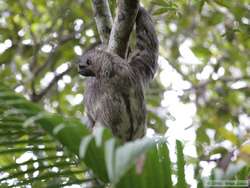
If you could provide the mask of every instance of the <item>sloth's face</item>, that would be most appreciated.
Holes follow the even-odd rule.
[[[86,58],[88,57],[80,59],[80,61],[78,65],[78,70],[79,74],[83,75],[84,76],[94,76],[96,75],[94,71],[92,59],[91,61],[91,58]]]
[[[78,67],[78,71],[81,75],[89,77],[97,76],[98,72],[100,69],[101,66],[100,57],[101,59],[100,54],[98,54],[96,50],[90,50],[79,59]]]
[[[110,59],[107,53],[101,50],[98,50],[94,49],[96,50],[91,50],[89,51],[80,58],[78,64],[78,70],[79,74],[80,74],[87,77],[98,77],[103,72],[105,67],[107,67],[108,64],[110,64]],[[106,69],[105,71],[107,71]]]

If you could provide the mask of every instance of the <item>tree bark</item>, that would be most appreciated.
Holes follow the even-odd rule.
[[[111,13],[109,6],[108,0],[92,0],[93,4],[93,8],[97,27],[100,38],[103,44],[108,44],[110,34],[113,22],[112,16]]]
[[[126,57],[129,40],[130,34],[133,28],[134,23],[138,12],[139,4],[139,0],[118,0],[118,5],[116,13],[115,21],[111,31],[108,47],[108,51],[111,52],[118,54],[120,57],[124,58]]]

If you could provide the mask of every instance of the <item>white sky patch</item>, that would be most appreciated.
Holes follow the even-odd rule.
[[[167,91],[164,93],[164,97],[162,101],[161,100],[161,105],[164,107],[168,107],[172,105],[174,105],[180,102],[180,100],[178,96],[176,91]]]
[[[48,74],[47,72],[44,78],[40,80],[41,87],[43,88],[47,87],[50,82],[52,81],[55,76],[56,75],[52,72],[48,72]]]
[[[59,102],[57,101],[53,101],[52,104],[53,107],[56,108],[59,106]]]
[[[71,77],[68,75],[64,75],[62,79],[64,82],[64,83],[68,84],[71,83]]]
[[[250,25],[250,19],[246,18],[247,17],[242,17],[241,20],[242,23]]]
[[[173,116],[175,120],[167,120],[166,123],[169,128],[166,135],[169,139],[173,139],[173,143],[177,139],[183,140],[184,137],[188,141],[195,141],[195,128],[190,128],[186,130],[184,129],[188,127],[193,124],[193,119],[196,113],[196,107],[194,103],[185,104],[181,102],[179,96],[183,94],[183,90],[191,87],[190,83],[182,79],[181,75],[176,72],[163,57],[159,57],[159,61],[160,67],[164,70],[160,74],[160,79],[163,85],[166,87],[172,86],[172,90],[164,92],[164,97],[162,101],[161,100],[161,105],[166,108],[169,113]],[[194,153],[195,156],[194,150],[191,150],[190,153]]]
[[[189,39],[185,40],[180,46],[179,49],[180,55],[181,53],[181,58],[179,60],[181,63],[186,64],[191,64],[193,65],[202,64],[202,63],[195,55],[190,48],[192,45],[192,41]]]
[[[0,54],[4,52],[9,48],[12,46],[12,41],[10,39],[6,39],[3,43],[0,43]]]
[[[18,81],[22,80],[22,75],[19,73],[17,73],[16,76],[16,80],[20,80]]]
[[[55,154],[58,156],[63,156],[63,152],[61,151],[59,151]]]
[[[212,73],[212,79],[214,80],[218,80],[219,78],[218,74],[216,73]]]
[[[222,34],[226,32],[226,29],[224,23],[219,23],[221,24],[218,24],[215,26],[219,32],[220,33]]]
[[[192,165],[188,165],[186,166],[185,167],[185,178],[188,183],[192,185],[191,188],[194,188],[197,182],[194,177],[194,166]]]
[[[169,27],[172,32],[176,32],[177,30],[177,25],[175,23],[171,23],[170,22]]]
[[[20,156],[20,157],[16,159],[16,163],[18,164],[23,163],[33,158],[34,154],[33,153],[28,151],[29,152],[26,152]]]
[[[32,40],[30,39],[26,39],[22,41],[22,44],[27,45],[28,45],[32,44]]]
[[[249,116],[246,114],[241,114],[239,117],[240,124],[241,124],[249,128],[250,128],[250,116]]]
[[[161,68],[163,69],[160,74],[160,78],[161,82],[165,87],[169,87],[171,84],[171,79],[174,74],[174,70],[169,64],[167,60],[161,56],[159,56],[159,58],[158,62]]]
[[[229,69],[230,73],[236,77],[238,77],[242,76],[242,73],[240,69],[235,67],[229,67]]]
[[[28,167],[28,165],[21,165],[20,167],[21,171],[24,171],[22,172],[27,171]]]
[[[214,154],[210,156],[210,159],[213,160],[221,158],[221,154],[219,153],[215,154]]]
[[[75,31],[79,31],[81,28],[83,24],[84,23],[82,19],[76,19],[74,22],[74,29]]]
[[[73,91],[71,92],[76,92],[79,86],[77,83],[74,83],[74,84],[71,90]]]
[[[39,150],[40,149],[44,149],[45,147],[45,145],[40,145],[42,144],[38,145]]]
[[[52,170],[52,172],[59,172],[59,168],[58,167],[54,167],[50,170]]]
[[[74,184],[69,186],[64,186],[64,188],[81,188],[82,186]]]
[[[183,74],[188,74],[190,71],[189,67],[187,65],[183,64],[180,66],[180,70],[181,70]]]
[[[69,103],[73,106],[81,104],[83,100],[83,95],[81,94],[76,94],[75,96],[73,95],[67,95],[66,98]]]
[[[188,143],[190,144],[186,144],[183,151],[185,155],[196,158],[197,156],[196,148],[194,144],[192,143]]]
[[[27,1],[26,4],[26,5],[30,10],[34,10],[34,6],[32,2],[31,1]]]
[[[218,73],[212,72],[212,78],[213,80],[217,80],[225,74],[225,69],[222,67],[220,67],[217,72]]]
[[[57,66],[56,72],[55,70],[56,74],[60,74],[64,72],[68,69],[69,65],[67,61],[66,63],[61,64],[58,68]]]
[[[146,136],[151,138],[155,135],[155,131],[151,128],[147,128],[146,132]]]
[[[169,64],[167,60],[162,57],[159,57],[159,64],[162,70],[159,74],[161,83],[167,88],[169,87],[172,89],[165,91],[163,100],[161,102],[161,107],[167,109],[165,110],[175,118],[166,120],[166,126],[168,126],[168,130],[165,134],[169,144],[168,145],[170,152],[170,156],[172,163],[176,162],[176,149],[175,145],[176,139],[184,141],[184,154],[193,157],[197,157],[196,146],[195,148],[196,130],[195,126],[190,126],[193,124],[193,120],[196,114],[196,105],[193,103],[189,103],[185,104],[178,98],[184,94],[183,90],[188,89],[193,85],[187,81],[183,80],[182,76]],[[191,44],[191,41],[185,41],[180,48],[182,58],[182,62],[184,62],[182,69],[185,69],[185,73],[189,73],[190,64],[199,64],[201,63],[198,58],[196,58],[190,48]],[[197,182],[194,178],[194,170],[192,165],[190,165],[185,167],[186,177],[187,182],[193,186],[191,187],[196,187]],[[211,74],[211,70],[209,67],[204,70],[202,77],[206,77]],[[146,134],[150,136],[154,135],[154,131],[148,130]]]
[[[233,89],[240,89],[246,87],[247,87],[247,85],[246,81],[238,81],[234,83],[231,85],[232,90]]]
[[[185,129],[183,126],[187,127],[191,125],[192,123],[192,119],[187,117],[186,117],[182,120],[177,120],[175,121],[167,120],[168,129],[165,135],[166,136],[170,138],[171,136],[174,139],[189,141],[190,141],[194,142],[196,137],[196,132],[194,128]],[[177,117],[175,116],[175,118],[179,118]],[[183,123],[184,121],[185,123],[185,124]]]
[[[66,85],[63,80],[59,80],[57,83],[58,86],[58,90],[61,91],[65,88]]]
[[[219,68],[217,73],[219,77],[220,77],[224,76],[225,72],[225,69],[222,67]]]
[[[225,126],[225,128],[229,131],[233,131],[234,130],[233,126],[231,122],[228,122]]]
[[[74,46],[74,52],[79,56],[81,56],[83,52],[80,46],[79,45],[75,45],[77,46]]]
[[[55,39],[56,38],[58,37],[58,33],[57,32],[53,32],[52,35]]]
[[[89,37],[93,37],[94,35],[94,31],[92,29],[88,29],[86,32],[86,35]]]
[[[25,33],[24,29],[22,29],[18,31],[18,35],[21,37],[22,37],[26,34]]]
[[[190,141],[194,142],[196,137],[195,133],[195,129],[196,128],[192,127],[186,130],[187,127],[191,126],[193,122],[193,118],[195,117],[196,111],[196,107],[194,103],[189,103],[185,104],[181,102],[176,92],[172,91],[166,91],[164,95],[164,100],[162,101],[162,105],[166,107],[168,111],[175,119],[174,121],[172,120],[167,120],[166,123],[169,129],[166,133],[166,137],[168,137],[174,139],[178,139],[183,140]],[[189,152],[193,154],[193,150]]]
[[[23,91],[24,91],[24,87],[25,86],[21,85],[15,88],[15,92],[20,93]]]
[[[86,37],[84,36],[82,36],[80,40],[80,44],[84,44],[86,41]]]
[[[34,178],[38,176],[39,175],[39,171],[37,171],[39,170],[35,171],[32,175]]]
[[[24,176],[27,180],[29,177],[29,176],[26,172]],[[27,188],[31,188],[31,186],[26,186]]]
[[[24,63],[21,67],[22,72],[25,72],[29,70],[29,64],[27,62],[25,65]]]
[[[215,130],[211,129],[207,129],[206,132],[210,139],[213,140],[215,136],[215,132],[216,134]]]
[[[211,174],[212,169],[216,167],[216,163],[214,162],[213,162],[202,161],[198,164],[203,168],[201,176],[204,177],[209,177]]]
[[[7,25],[6,18],[2,16],[0,18],[0,25],[4,27]]]
[[[39,166],[39,164],[40,163],[37,162],[33,163],[33,167],[36,168],[40,167]]]
[[[201,73],[198,73],[196,74],[196,78],[199,80],[206,80],[210,77],[214,70],[212,66],[210,65],[206,65],[203,69]]]
[[[209,50],[210,50],[212,54],[218,54],[219,52],[219,51],[216,45],[212,44],[209,48]],[[216,59],[218,58],[212,57],[209,59],[209,63],[214,64],[214,65],[217,64],[218,60]]]
[[[160,78],[161,82],[166,88],[172,86],[172,89],[175,90],[180,90],[189,89],[191,86],[192,85],[188,82],[182,79],[182,76],[175,70],[172,67],[168,62],[166,59],[161,56],[159,56],[159,64],[162,69],[162,70],[160,74]]]
[[[6,39],[4,42],[5,46],[8,48],[10,48],[12,45],[12,41],[10,39]]]
[[[220,143],[221,146],[226,148],[229,149],[233,148],[233,147],[232,143],[228,140],[225,140]]]
[[[42,52],[46,53],[50,53],[52,49],[52,46],[50,44],[47,44],[43,45],[41,49],[42,51]]]

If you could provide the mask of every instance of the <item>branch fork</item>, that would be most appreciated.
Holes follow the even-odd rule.
[[[108,0],[93,0],[93,6],[95,14],[95,19],[99,34],[101,39],[104,44],[108,45],[108,51],[116,54],[123,58],[126,57],[129,41],[130,34],[133,28],[138,11],[139,7],[139,0],[118,0],[118,4],[114,24],[112,20],[111,12],[108,5]]]

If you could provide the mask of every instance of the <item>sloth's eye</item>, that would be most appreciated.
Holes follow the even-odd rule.
[[[91,64],[91,60],[87,59],[86,64],[89,65]]]

